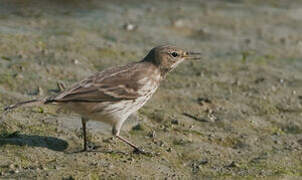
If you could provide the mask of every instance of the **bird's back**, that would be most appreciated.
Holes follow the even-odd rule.
[[[100,120],[112,124],[113,120],[125,119],[132,113],[136,111],[146,103],[156,90],[159,85],[161,78],[160,73],[156,66],[149,62],[145,62],[141,61],[141,62],[132,63],[127,65],[107,69],[97,73],[75,84],[68,89],[51,98],[50,101],[58,103],[80,114],[97,120],[98,116],[102,116]]]

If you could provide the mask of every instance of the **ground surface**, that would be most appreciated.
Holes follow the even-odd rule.
[[[302,31],[302,1],[254,0],[205,1],[200,0],[172,1],[81,1],[36,1],[0,1],[0,110],[2,116],[0,123],[0,178],[81,179],[120,179],[124,178],[137,179],[233,179],[263,177],[267,179],[300,179],[302,175]],[[188,49],[202,52],[204,56],[202,61],[184,63],[168,76],[150,102],[136,114],[131,117],[120,133],[153,154],[147,156],[134,154],[128,146],[111,137],[109,126],[91,122],[88,126],[90,141],[99,146],[98,152],[76,153],[82,146],[82,140],[79,117],[74,114],[59,111],[55,106],[20,108],[3,116],[2,111],[3,107],[12,103],[51,95],[59,91],[55,83],[62,82],[69,85],[95,72],[112,66],[140,60],[152,47],[167,43]]]

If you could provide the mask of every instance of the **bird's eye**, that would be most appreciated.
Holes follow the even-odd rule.
[[[174,57],[177,57],[178,55],[178,53],[177,52],[173,52],[170,54]]]

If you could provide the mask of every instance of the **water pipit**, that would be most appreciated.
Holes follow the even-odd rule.
[[[173,46],[164,45],[153,48],[141,61],[132,63],[122,66],[106,69],[91,76],[90,76],[66,89],[54,96],[19,103],[6,107],[5,110],[12,109],[21,106],[27,106],[51,104],[60,105],[77,113],[81,116],[84,141],[84,147],[83,151],[87,151],[86,122],[89,120],[100,121],[112,125],[112,134],[119,139],[132,147],[136,152],[142,152],[137,146],[126,139],[120,136],[120,130],[125,120],[134,112],[141,108],[151,97],[157,89],[161,81],[166,77],[167,73],[173,70],[177,65],[186,60],[200,59],[200,53],[189,52]]]

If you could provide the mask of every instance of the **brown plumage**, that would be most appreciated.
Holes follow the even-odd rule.
[[[9,106],[5,110],[12,109],[21,106],[25,106],[49,104],[57,104],[73,111],[81,115],[84,135],[84,151],[87,151],[86,130],[86,122],[89,120],[101,121],[112,125],[112,132],[115,136],[131,146],[137,151],[141,152],[138,147],[133,144],[119,135],[120,130],[123,123],[129,116],[131,114],[139,109],[146,103],[156,90],[162,80],[166,77],[167,73],[173,70],[178,64],[187,59],[196,59],[200,58],[195,56],[200,54],[198,53],[187,52],[179,48],[172,46],[159,46],[152,49],[145,58],[141,61],[117,67],[110,68],[95,74],[77,83],[54,96],[48,97],[41,100],[33,100],[19,103]]]

